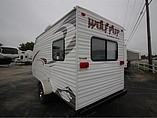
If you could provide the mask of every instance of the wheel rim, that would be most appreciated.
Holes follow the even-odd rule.
[[[42,100],[43,100],[43,92],[40,88],[39,98]]]

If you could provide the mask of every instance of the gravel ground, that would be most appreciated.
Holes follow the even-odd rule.
[[[125,87],[128,91],[128,93],[119,99],[113,101],[108,103],[104,103],[98,106],[83,114],[76,113],[72,108],[61,99],[57,96],[53,94],[50,96],[50,100],[48,104],[44,105],[40,104],[38,97],[37,81],[32,75],[31,66],[18,65],[14,65],[8,66],[0,66],[0,116],[6,116],[11,117],[9,116],[21,117],[19,116],[26,117],[31,117],[36,116],[38,117],[43,116],[54,117],[58,116],[63,117],[71,116],[92,117],[106,116],[111,117],[115,116],[122,117],[122,116],[129,117],[144,117],[142,116],[149,117],[157,117],[157,76],[150,73],[145,73],[136,69],[132,68],[126,71],[125,76]]]

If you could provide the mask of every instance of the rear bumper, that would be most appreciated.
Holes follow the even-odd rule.
[[[107,103],[106,104],[116,99],[121,97],[127,93],[127,89],[122,89],[124,90],[121,90],[103,99],[98,101],[97,102],[90,105],[86,107],[79,110],[79,113],[83,114],[82,113],[90,111],[90,110],[99,105],[103,103],[103,104]]]

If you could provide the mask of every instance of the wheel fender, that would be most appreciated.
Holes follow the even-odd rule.
[[[45,95],[48,94],[52,93],[52,88],[51,84],[49,80],[42,80],[41,82],[43,89]]]

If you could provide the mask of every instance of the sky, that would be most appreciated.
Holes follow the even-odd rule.
[[[31,42],[35,42],[36,37],[42,33],[48,25],[52,25],[53,24],[71,10],[77,5],[92,11],[124,27],[125,29],[125,40],[129,40],[127,43],[127,48],[133,50],[138,50],[143,54],[147,55],[147,45],[146,22],[146,14],[142,19],[137,30],[131,39],[129,39],[130,34],[144,4],[145,0],[0,0],[0,43],[7,46],[11,46],[18,47],[22,43]],[[151,35],[152,53],[157,55],[157,15],[156,11],[157,5],[157,0],[152,0],[151,4],[149,5],[150,11],[151,31]]]

